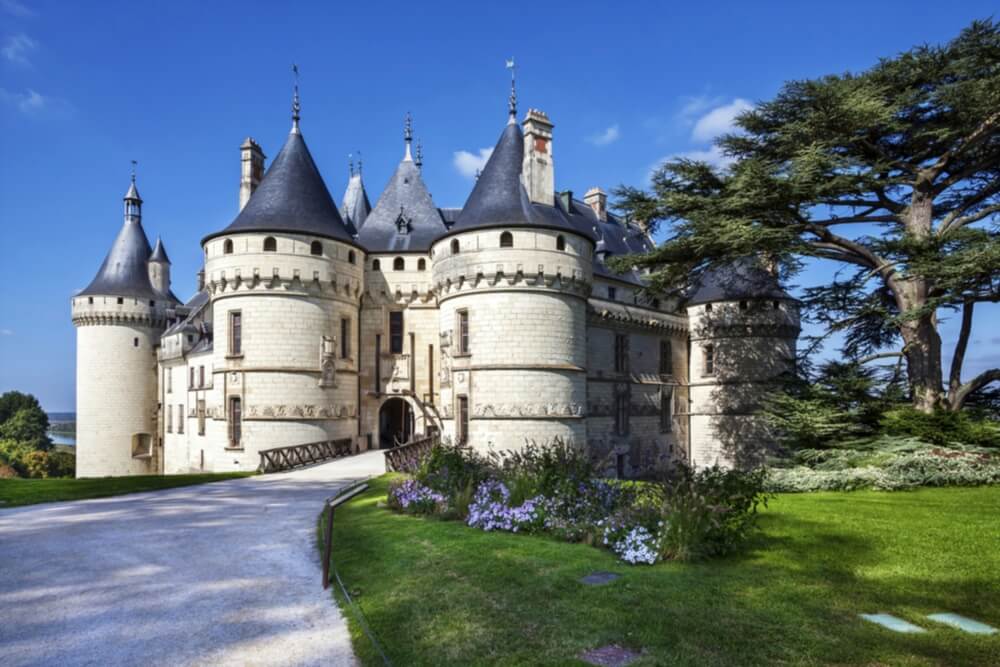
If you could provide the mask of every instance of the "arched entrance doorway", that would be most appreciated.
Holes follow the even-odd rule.
[[[414,426],[414,414],[409,402],[402,398],[394,397],[386,400],[379,409],[379,448],[389,448],[409,440],[413,434]]]

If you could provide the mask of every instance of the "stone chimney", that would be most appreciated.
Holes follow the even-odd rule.
[[[525,146],[524,151],[523,174],[524,184],[531,201],[552,206],[555,202],[554,177],[554,167],[552,147],[552,130],[554,126],[545,113],[534,108],[529,110],[523,121],[523,126]]]
[[[591,207],[597,216],[601,221],[607,221],[607,194],[598,187],[593,187],[586,192],[584,198],[584,202]]]
[[[265,157],[259,144],[248,136],[241,145],[241,174],[239,204],[240,211],[244,208],[255,190],[263,178]]]

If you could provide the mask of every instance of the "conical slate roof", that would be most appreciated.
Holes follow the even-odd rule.
[[[351,174],[340,210],[345,224],[350,233],[355,237],[364,224],[372,208],[365,190],[361,174]]]
[[[252,232],[279,232],[307,234],[353,243],[352,239],[320,174],[300,132],[295,128],[265,174],[260,184],[234,221],[224,230],[208,235],[203,241],[229,233]]]
[[[776,277],[765,269],[753,258],[743,258],[727,265],[706,271],[686,302],[689,306],[721,301],[730,301],[746,299],[788,299],[792,298],[781,287]]]
[[[358,241],[370,252],[393,251],[428,251],[433,241],[448,231],[423,181],[420,170],[408,155],[399,165],[359,232]]]
[[[169,258],[166,253],[164,244],[163,244],[161,239],[158,237],[152,253],[148,261],[153,262],[160,262],[169,264],[170,262]]]
[[[101,295],[155,299],[164,297],[154,290],[149,279],[147,262],[151,253],[150,244],[139,220],[132,218],[126,220],[95,278],[78,296]]]
[[[544,211],[532,204],[521,181],[524,145],[522,129],[516,122],[510,122],[505,128],[496,145],[462,211],[452,228],[453,232],[479,228],[537,226],[577,231],[571,222],[557,211]]]

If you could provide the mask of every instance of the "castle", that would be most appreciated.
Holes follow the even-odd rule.
[[[555,189],[552,121],[541,111],[530,110],[519,124],[512,90],[507,123],[462,209],[437,208],[422,179],[420,153],[412,154],[408,118],[403,158],[372,209],[359,169],[353,170],[339,210],[312,158],[300,128],[297,88],[291,133],[266,172],[263,149],[249,138],[241,146],[240,212],[229,226],[204,236],[197,294],[183,304],[170,289],[170,260],[160,239],[152,248],[142,226],[142,203],[134,178],[124,198],[124,224],[92,283],[72,298],[72,320],[77,329],[77,473],[78,477],[256,469],[261,449],[346,438],[359,450],[390,447],[431,430],[477,448],[509,449],[559,438],[583,446],[613,474],[628,476],[673,458],[697,465],[734,464],[755,453],[768,434],[753,405],[771,381],[792,368],[799,327],[797,305],[763,266],[749,260],[706,275],[697,288],[680,295],[652,293],[642,272],[615,273],[606,260],[653,248],[645,229],[610,213],[605,192],[592,187],[581,200]]]

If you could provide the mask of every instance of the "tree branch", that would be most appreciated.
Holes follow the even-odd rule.
[[[870,355],[860,358],[856,362],[859,366],[879,359],[887,358],[902,357],[905,353],[904,349],[899,351],[880,353]]]
[[[982,208],[974,214],[951,219],[947,222],[943,222],[939,230],[938,234],[943,235],[951,229],[958,228],[972,224],[989,216],[1000,211],[1000,204],[996,204]]]
[[[966,300],[963,305],[962,316],[962,320],[959,337],[956,345],[952,360],[949,377],[949,394],[953,396],[958,392],[961,387],[961,371],[967,349],[969,338],[971,333],[974,307],[974,301]]]
[[[949,397],[952,410],[956,411],[962,408],[969,396],[983,387],[993,382],[1000,382],[1000,368],[988,370],[982,373],[969,382],[962,385],[954,395]]]

